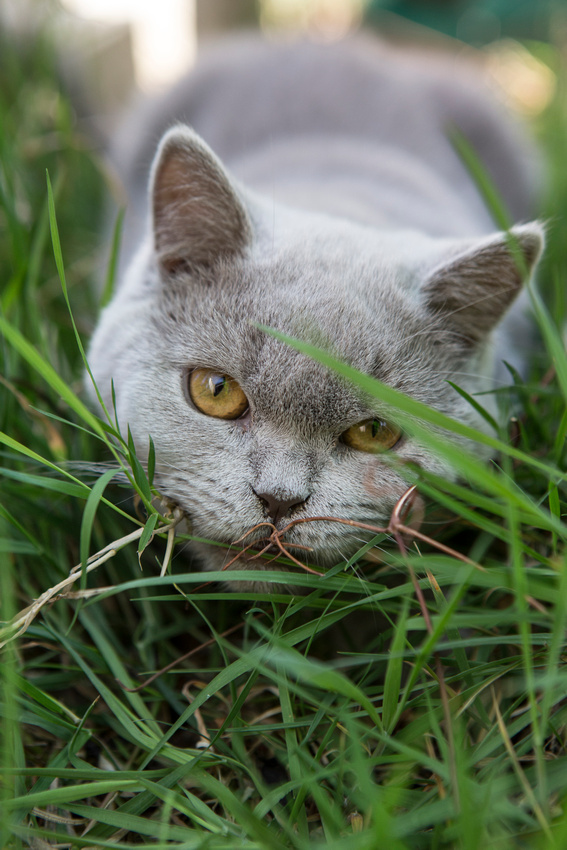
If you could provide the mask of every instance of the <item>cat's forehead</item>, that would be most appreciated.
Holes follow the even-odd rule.
[[[174,351],[174,358],[181,368],[200,366],[222,370],[241,382],[257,414],[278,424],[293,423],[301,431],[328,425],[330,431],[369,415],[370,403],[358,391],[330,370],[271,335],[264,328],[270,328],[329,352],[365,373],[373,375],[395,386],[403,387],[404,365],[397,356],[404,335],[411,336],[416,323],[415,310],[392,285],[386,273],[381,280],[379,270],[363,262],[351,262],[348,279],[338,274],[336,265],[311,263],[307,266],[294,258],[280,257],[271,262],[254,263],[244,262],[220,264],[198,279],[179,281],[164,297],[162,315],[169,324],[163,336]],[[369,278],[372,285],[383,290],[368,296]]]
[[[293,350],[272,339],[261,327],[269,328],[328,351],[363,371],[374,373],[378,356],[392,349],[399,338],[417,328],[419,313],[415,301],[404,293],[391,269],[355,257],[343,267],[322,257],[304,263],[301,257],[281,255],[269,260],[246,259],[222,262],[198,275],[183,276],[161,289],[160,319],[172,320],[164,337],[171,344],[187,345],[193,354],[196,348],[207,358],[238,360],[248,363],[256,357],[270,360],[275,368],[287,369],[296,356]]]

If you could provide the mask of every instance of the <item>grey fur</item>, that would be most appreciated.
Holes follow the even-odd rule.
[[[465,422],[484,428],[484,421],[446,382],[450,378],[471,394],[492,388],[502,356],[519,364],[509,333],[523,319],[514,303],[523,281],[504,235],[497,233],[473,183],[446,137],[447,126],[457,126],[475,147],[516,219],[530,217],[533,197],[529,147],[473,79],[452,60],[413,56],[372,40],[360,39],[338,46],[268,45],[255,40],[239,41],[213,53],[165,99],[130,122],[117,156],[131,197],[122,280],[93,337],[89,360],[107,404],[113,378],[120,424],[129,424],[142,457],[151,433],[157,448],[159,489],[186,509],[196,535],[230,544],[266,517],[266,501],[295,504],[281,509],[280,527],[293,518],[327,515],[383,524],[407,484],[381,456],[354,451],[340,440],[346,428],[381,413],[335,375],[259,330],[255,322],[326,346],[355,367]],[[236,378],[249,398],[250,412],[240,421],[207,417],[194,408],[186,392],[186,375],[194,367],[209,367]],[[354,553],[360,537],[341,524],[308,523],[295,528],[288,541],[312,547],[311,561],[328,564]],[[446,476],[453,474],[446,464],[406,436],[392,452]],[[513,229],[529,271],[535,267],[543,242],[542,228],[534,223]],[[151,223],[140,177],[149,162],[148,142],[179,117],[189,121],[194,129],[179,125],[168,131],[155,157],[151,181]],[[206,566],[220,569],[227,560],[226,550],[194,543]],[[229,168],[228,172],[195,131],[200,132]]]

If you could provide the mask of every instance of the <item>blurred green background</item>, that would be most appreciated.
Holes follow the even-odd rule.
[[[394,13],[413,22],[474,45],[482,45],[500,38],[547,40],[552,32],[554,19],[566,11],[565,4],[556,0],[432,0],[370,0],[365,17],[368,22],[379,22],[383,11]]]

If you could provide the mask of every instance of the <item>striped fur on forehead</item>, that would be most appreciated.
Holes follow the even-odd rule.
[[[179,272],[161,290],[158,309],[152,318],[173,359],[227,370],[240,380],[252,382],[260,404],[273,405],[278,398],[290,397],[310,389],[315,407],[316,387],[328,387],[327,394],[338,381],[327,370],[266,333],[260,326],[268,327],[304,342],[308,342],[372,376],[428,403],[440,396],[443,380],[460,363],[464,366],[470,354],[460,335],[438,317],[426,310],[413,298],[391,286],[370,291],[378,274],[369,273],[364,299],[352,293],[349,299],[332,287],[326,290],[319,274],[315,289],[310,270],[305,270],[305,282],[299,287],[300,273],[293,257],[287,263],[281,259],[269,270],[264,266],[260,277],[251,260],[222,258],[214,265],[192,273]],[[352,407],[343,388],[336,393],[345,397],[338,409]],[[260,399],[262,387],[266,387],[266,401]]]

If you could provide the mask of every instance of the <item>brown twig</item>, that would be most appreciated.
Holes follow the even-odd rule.
[[[235,541],[232,545],[236,545],[241,542],[260,527],[267,526],[272,529],[272,533],[249,544],[242,550],[223,567],[223,570],[227,570],[234,562],[240,558],[256,544],[266,541],[266,545],[258,552],[255,552],[249,560],[254,560],[260,558],[274,546],[278,549],[279,553],[287,557],[303,570],[309,573],[322,577],[325,574],[317,571],[303,563],[293,556],[284,545],[281,538],[298,520],[292,522],[279,531],[274,524],[267,522],[261,522],[251,528],[243,535]],[[288,546],[306,551],[311,551],[311,548],[301,544],[287,543]],[[308,518],[302,521],[310,521],[317,518]]]
[[[258,523],[231,544],[231,548],[236,546],[260,528],[265,527],[271,529],[271,533],[253,541],[244,547],[223,567],[223,571],[227,570],[237,561],[252,550],[253,554],[245,559],[252,561],[262,558],[272,549],[276,548],[280,554],[288,558],[304,571],[323,578],[324,574],[308,566],[289,552],[289,547],[310,551],[310,547],[282,540],[284,536],[297,525],[315,522],[329,522],[338,523],[370,532],[388,534],[394,537],[400,551],[405,551],[403,535],[417,539],[430,545],[442,552],[472,566],[481,571],[486,571],[483,567],[466,556],[429,537],[407,523],[407,518],[414,504],[417,493],[416,486],[413,485],[405,491],[395,504],[388,525],[384,527],[349,519],[330,516],[317,516],[292,519],[284,528],[278,530],[274,524],[267,522]],[[264,544],[258,552],[252,547]]]
[[[144,530],[143,525],[130,533],[108,544],[96,553],[88,558],[86,564],[80,563],[73,566],[66,578],[44,592],[28,606],[0,628],[0,649],[9,642],[20,636],[25,632],[43,607],[59,598],[64,598],[70,592],[65,589],[78,581],[84,573],[90,573],[115,556],[121,548],[141,538]],[[154,530],[154,534],[168,533],[167,558],[163,560],[166,565],[172,550],[172,539],[175,527],[183,520],[183,513],[177,509],[172,520],[159,526]]]

